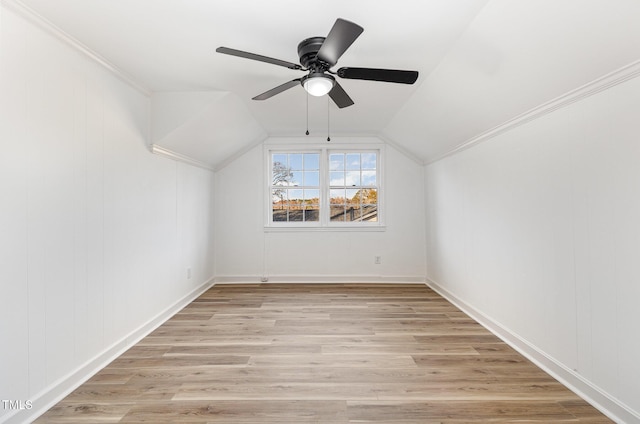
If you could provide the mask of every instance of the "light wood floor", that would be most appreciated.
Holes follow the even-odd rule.
[[[495,422],[605,423],[608,419],[424,285],[272,284],[264,285],[216,285],[88,381],[40,418],[37,423],[328,423],[448,423]]]

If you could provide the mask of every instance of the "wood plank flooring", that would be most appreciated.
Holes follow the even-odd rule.
[[[611,421],[424,285],[394,284],[268,284],[260,285],[216,285],[44,414],[36,423],[374,423],[453,423],[496,422],[603,423]]]

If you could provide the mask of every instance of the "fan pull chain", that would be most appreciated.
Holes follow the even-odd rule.
[[[309,131],[309,94],[305,89],[306,95],[306,133],[304,133],[308,136],[310,134]]]
[[[328,134],[327,138],[327,142],[329,142],[331,141],[330,136],[330,104],[329,97],[327,94],[327,134]]]

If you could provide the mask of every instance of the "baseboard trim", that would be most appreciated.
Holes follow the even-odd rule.
[[[631,423],[640,422],[640,414],[635,411],[566,366],[518,335],[486,315],[434,281],[427,279],[426,284],[435,291],[460,309],[502,340],[585,400],[611,419],[617,423]]]
[[[215,279],[211,278],[204,283],[194,289],[141,326],[114,343],[102,352],[59,380],[53,383],[30,399],[34,407],[28,410],[20,410],[10,416],[6,417],[6,424],[31,422],[51,408],[78,387],[119,356],[165,322],[183,308],[215,284]]]
[[[372,275],[358,276],[336,275],[272,275],[267,276],[252,275],[248,276],[216,276],[216,284],[247,284],[270,283],[326,283],[330,284],[334,283],[379,283],[390,284],[394,283],[403,284],[411,283],[420,284],[424,284],[425,280],[424,276],[388,276]]]

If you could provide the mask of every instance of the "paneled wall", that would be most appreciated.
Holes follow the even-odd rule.
[[[264,228],[266,211],[264,201],[266,193],[265,146],[288,144],[304,148],[314,143],[327,143],[321,138],[272,138],[237,159],[216,174],[217,194],[215,215],[216,229],[216,281],[248,281],[257,282],[265,275],[273,281],[424,281],[424,220],[423,173],[422,167],[390,146],[386,145],[383,153],[384,171],[385,220],[386,230],[381,232],[346,232],[342,231],[314,232],[308,231],[266,232]],[[380,140],[373,138],[332,137],[331,148],[338,148],[355,143],[365,146],[374,143],[381,145]],[[382,264],[374,264],[374,256],[381,256]]]
[[[598,391],[614,401],[609,406],[621,413],[621,419],[640,420],[640,266],[640,94],[640,78],[635,78],[534,120],[460,153],[426,167],[427,245],[428,278],[435,284],[510,332],[513,336],[551,360],[559,370],[566,370],[567,379],[589,389],[598,403]]]
[[[31,402],[31,409],[17,410],[0,406],[0,421],[25,422],[27,415],[42,408],[146,330],[174,304],[198,290],[213,277],[212,227],[209,213],[214,179],[210,172],[151,154],[146,146],[149,126],[149,99],[80,53],[11,11],[0,6],[0,399]]]

